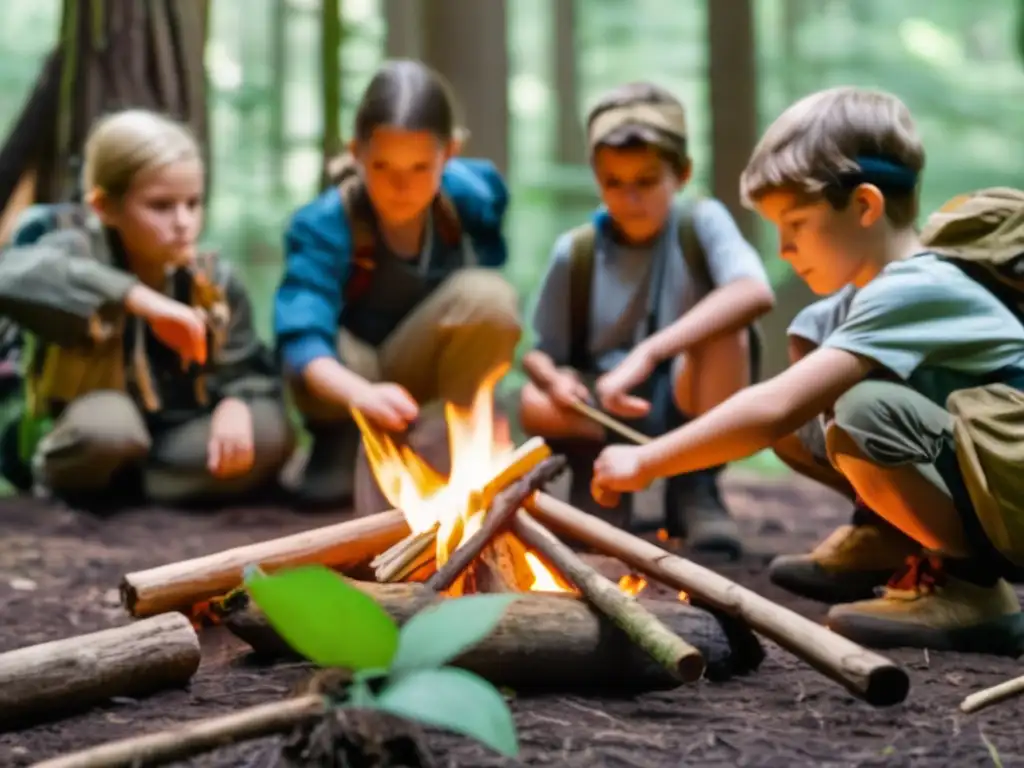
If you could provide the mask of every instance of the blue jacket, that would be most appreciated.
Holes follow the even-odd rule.
[[[352,245],[349,227],[340,194],[332,187],[295,212],[284,235],[285,255],[284,275],[275,295],[274,310],[274,332],[279,355],[290,372],[299,373],[314,359],[325,356],[337,357],[336,341],[344,300],[344,287],[351,274]],[[489,160],[456,158],[448,162],[443,173],[441,188],[457,209],[464,234],[472,241],[479,266],[498,268],[504,266],[508,253],[501,227],[509,199],[507,187],[496,167]]]

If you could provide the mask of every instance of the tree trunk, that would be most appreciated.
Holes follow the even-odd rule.
[[[33,91],[0,152],[0,209],[6,214],[16,188],[29,173],[35,172],[34,202],[45,203],[77,199],[81,195],[79,174],[85,138],[97,117],[119,109],[137,107],[155,109],[188,123],[209,156],[208,118],[206,104],[206,80],[203,55],[207,33],[209,0],[78,0],[64,0],[60,43],[48,58]]]

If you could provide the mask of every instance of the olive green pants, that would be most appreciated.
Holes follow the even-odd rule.
[[[352,371],[373,382],[390,382],[402,385],[421,406],[443,401],[469,406],[483,379],[499,365],[511,363],[522,332],[517,292],[495,269],[467,268],[455,272],[397,326],[391,335],[376,349],[364,343],[342,329],[337,341],[340,360]],[[313,434],[313,450],[301,473],[297,491],[309,502],[340,503],[351,497],[360,436],[347,407],[319,400],[308,393],[300,380],[290,377],[289,386],[296,405]]]
[[[268,399],[251,402],[254,432],[254,464],[246,474],[230,478],[216,478],[206,469],[212,417],[203,415],[177,426],[169,427],[157,434],[151,434],[139,409],[127,394],[107,389],[90,393],[72,402],[56,421],[52,430],[40,441],[33,461],[39,479],[56,495],[107,492],[115,495],[119,490],[108,486],[122,471],[138,467],[142,472],[143,493],[149,501],[167,504],[226,499],[272,482],[294,449],[295,437],[282,403]]]
[[[967,491],[956,454],[953,417],[947,410],[906,386],[893,381],[867,380],[855,386],[836,401],[833,418],[825,434],[828,458],[836,467],[850,447],[880,469],[909,466],[931,487],[950,500],[970,556],[955,563],[965,577],[988,580],[1008,573],[1019,579],[1020,573],[998,551],[985,533]],[[877,476],[870,474],[859,479],[847,478],[860,496],[869,502],[872,495],[885,498],[886,503],[872,504],[877,514],[916,539],[913,530],[928,531],[949,530],[949,518],[940,518],[944,513],[910,496],[905,489],[890,481],[891,474],[880,470]]]

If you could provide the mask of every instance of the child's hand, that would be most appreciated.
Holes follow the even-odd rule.
[[[140,284],[131,289],[125,299],[125,307],[132,313],[146,320],[156,337],[179,355],[185,368],[193,361],[200,365],[205,364],[207,357],[207,326],[201,311],[166,296]]]
[[[652,479],[648,475],[642,461],[642,455],[639,448],[634,446],[612,445],[603,449],[594,463],[591,487],[592,496],[598,503],[609,507],[617,504],[619,495],[624,492],[637,492],[647,487]]]
[[[246,403],[236,398],[226,398],[219,403],[212,413],[210,437],[208,443],[208,470],[215,476],[221,478],[237,477],[250,471],[254,462],[254,433],[251,409]]]
[[[597,380],[595,387],[601,406],[608,412],[623,418],[638,418],[647,414],[652,405],[645,399],[628,394],[631,390],[643,383],[651,374],[656,366],[653,358],[641,347],[637,347],[615,368]]]
[[[587,388],[578,377],[574,371],[565,369],[559,371],[556,377],[549,384],[546,391],[548,395],[555,404],[563,408],[571,409],[575,403],[586,402],[590,399],[590,394]]]
[[[360,411],[370,422],[383,429],[394,432],[404,432],[413,421],[418,417],[419,411],[418,405],[409,392],[399,385],[392,383],[374,383],[363,389],[350,401],[350,406]]]

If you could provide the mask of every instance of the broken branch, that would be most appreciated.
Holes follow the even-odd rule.
[[[448,560],[425,584],[431,592],[442,592],[449,588],[478,557],[486,546],[509,525],[515,514],[529,496],[559,475],[568,466],[565,456],[552,456],[545,459],[519,479],[495,496],[478,531],[456,549]]]
[[[516,516],[514,527],[515,534],[527,545],[537,550],[556,566],[561,573],[577,586],[587,600],[607,616],[635,642],[675,676],[686,683],[696,680],[704,673],[705,663],[700,651],[672,632],[634,598],[621,592],[618,587],[581,560],[574,552],[525,512],[519,511]]]
[[[996,685],[976,692],[965,697],[960,706],[960,710],[965,713],[972,713],[1001,702],[1024,694],[1024,676],[1019,676]]]
[[[198,722],[187,723],[159,732],[120,740],[50,759],[36,764],[34,768],[152,768],[188,758],[233,743],[289,731],[295,726],[321,717],[327,712],[328,704],[326,697],[315,693],[304,696],[254,707],[227,715]]]

